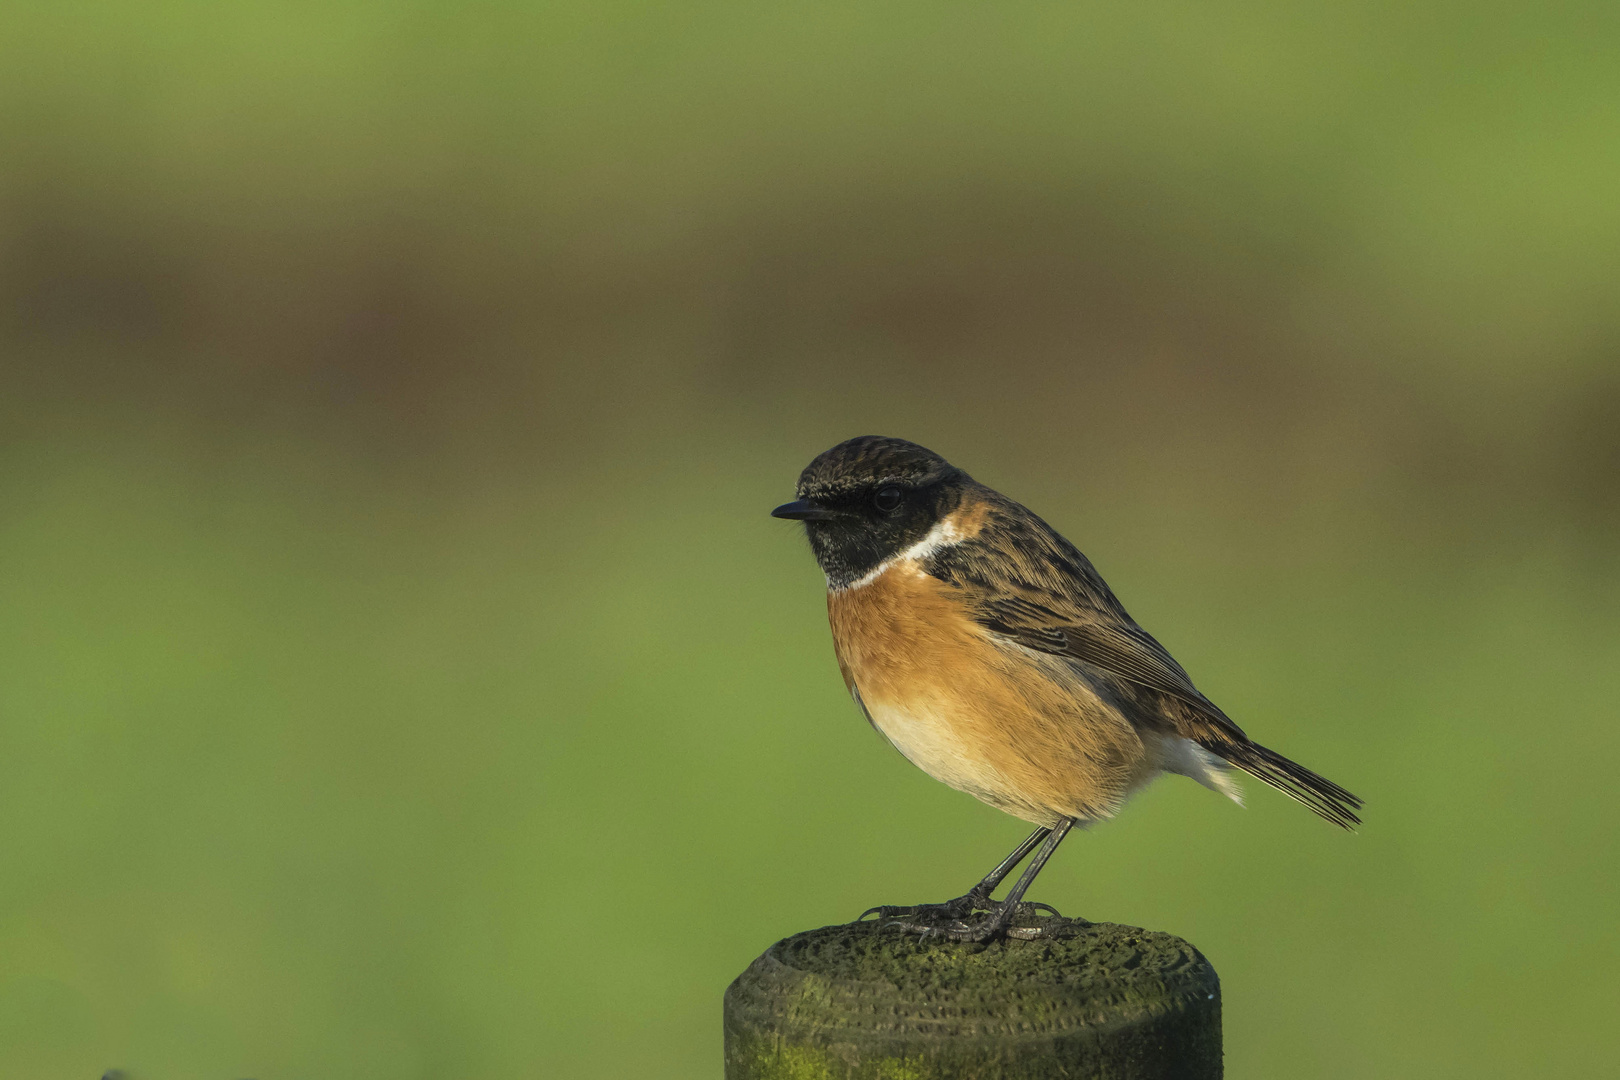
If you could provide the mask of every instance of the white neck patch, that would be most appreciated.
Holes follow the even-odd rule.
[[[902,551],[881,562],[859,578],[842,587],[833,587],[829,580],[829,591],[840,592],[861,588],[875,581],[896,564],[924,559],[938,551],[967,539],[952,519],[953,515],[937,522],[923,538]]]

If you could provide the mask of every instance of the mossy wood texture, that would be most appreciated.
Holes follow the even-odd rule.
[[[795,935],[772,946],[729,986],[724,999],[725,1077],[729,1080],[1199,1080],[1222,1076],[1219,980],[1213,968],[1193,946],[1171,935],[1125,926],[1050,919],[1040,940],[1002,940],[982,945],[929,941],[869,922],[827,927]]]

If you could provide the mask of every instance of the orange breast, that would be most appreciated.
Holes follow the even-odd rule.
[[[1061,817],[1094,819],[1111,815],[1147,768],[1144,747],[1129,722],[1094,694],[1064,661],[995,640],[971,618],[952,587],[924,573],[916,563],[901,561],[864,586],[829,593],[829,615],[839,664],[847,686],[859,695],[875,725],[913,762],[940,780],[1024,819],[1048,825]]]

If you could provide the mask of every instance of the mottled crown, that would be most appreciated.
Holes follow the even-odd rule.
[[[902,439],[878,436],[860,436],[841,443],[818,455],[802,472],[797,485],[797,494],[802,499],[823,499],[870,487],[880,482],[890,482],[914,488],[922,487],[961,472],[937,454],[917,444]]]

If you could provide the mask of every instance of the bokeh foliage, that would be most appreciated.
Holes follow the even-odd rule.
[[[1020,825],[918,775],[860,722],[832,667],[816,572],[793,528],[764,517],[814,452],[858,432],[914,437],[1036,508],[1092,555],[1131,609],[1248,730],[1368,798],[1367,828],[1349,838],[1262,789],[1244,811],[1174,778],[1059,854],[1038,892],[1069,913],[1166,929],[1194,940],[1222,972],[1233,1076],[1605,1076],[1613,1059],[1616,697],[1620,687],[1620,203],[1616,199],[1619,10],[1599,4],[519,4],[12,3],[0,20],[0,1076],[229,1077],[717,1076],[719,992],[772,939],[879,904],[956,895],[1022,834]]]

